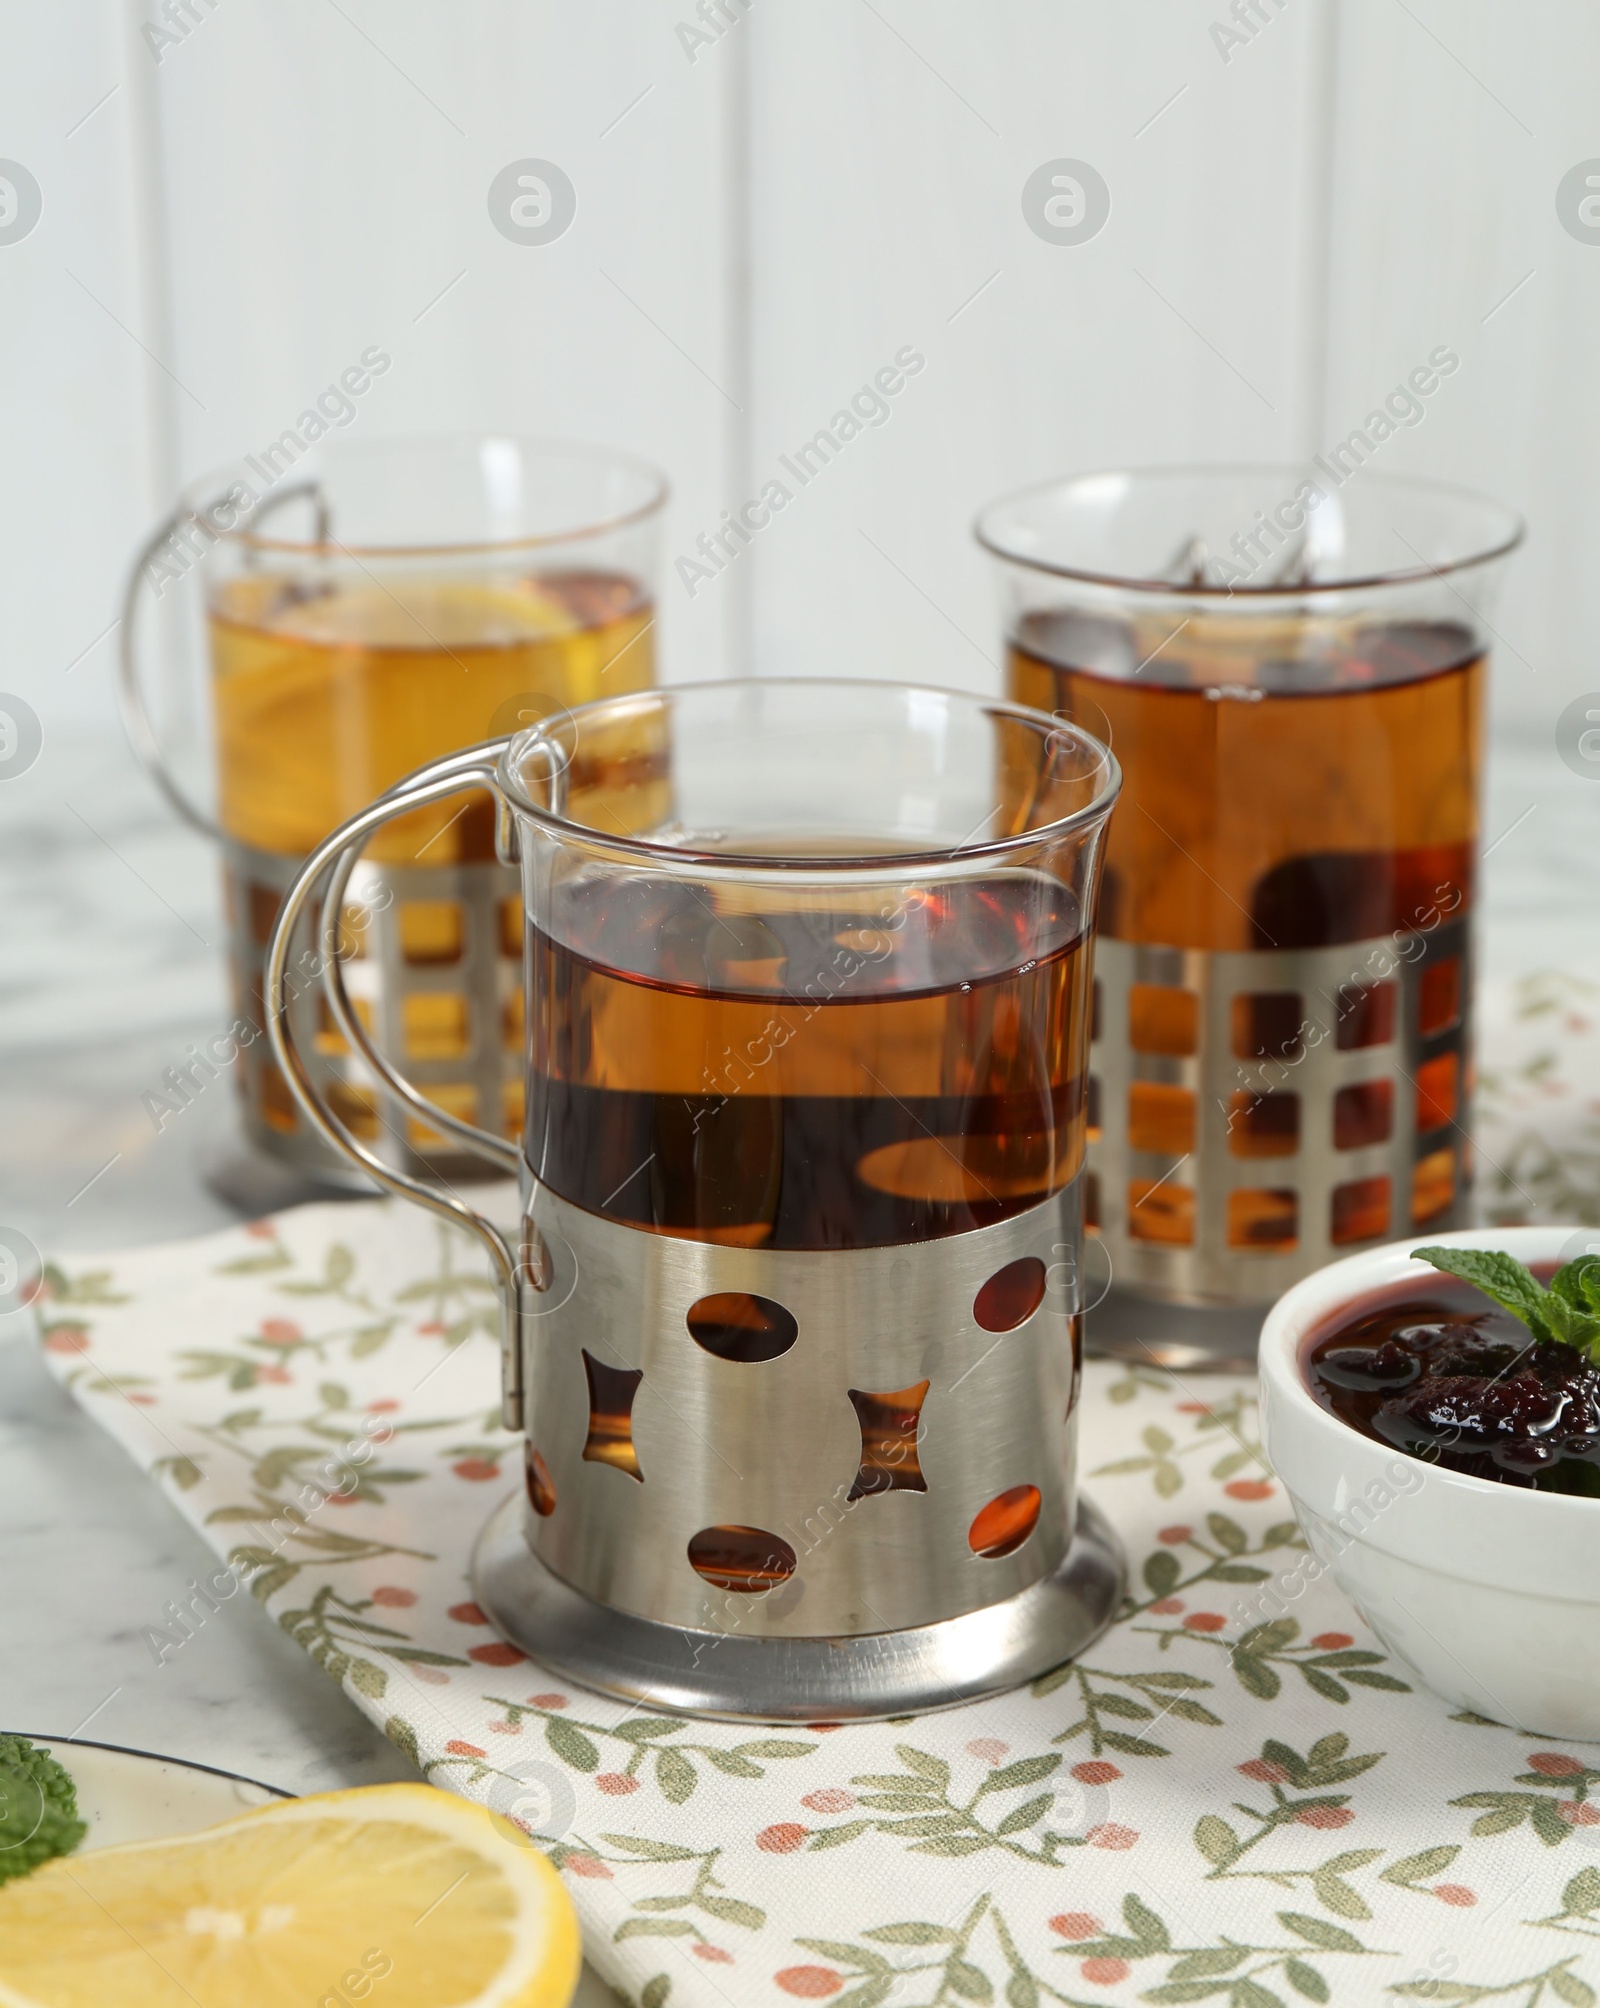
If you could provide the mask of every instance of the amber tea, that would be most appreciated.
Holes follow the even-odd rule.
[[[1108,938],[1214,950],[1318,947],[1425,925],[1428,913],[1459,913],[1471,904],[1481,758],[1485,658],[1465,629],[1444,624],[1351,628],[1284,622],[1279,657],[1264,622],[1241,623],[1232,644],[1224,622],[1210,616],[1200,643],[1159,626],[1054,612],[1025,619],[1011,642],[1010,692],[1022,702],[1069,717],[1112,743],[1124,773],[1124,794],[1109,834],[1098,924]]]
[[[598,697],[646,688],[654,681],[652,617],[648,596],[637,580],[611,572],[564,570],[489,581],[421,575],[317,584],[300,575],[245,571],[220,585],[210,606],[222,824],[230,836],[256,848],[294,857],[308,853],[338,824],[428,758]],[[378,837],[370,854],[392,862],[449,863],[492,856],[492,819],[484,796],[475,812],[454,801],[415,813]],[[527,716],[502,717],[518,704]]]
[[[621,1222],[730,1246],[806,1249],[882,1246],[982,1227],[1038,1205],[1078,1173],[1083,1153],[1089,959],[1081,914],[1067,889],[1049,876],[1021,873],[910,891],[856,908],[740,891],[736,897],[657,878],[569,880],[530,937],[530,993],[539,1001],[531,1046],[526,1151],[533,1172],[562,1197]]]

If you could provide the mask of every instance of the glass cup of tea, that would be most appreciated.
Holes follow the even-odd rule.
[[[1114,747],[1126,784],[1110,840],[1099,915],[1087,1210],[1109,1260],[1114,1287],[1091,1321],[1091,1345],[1184,1367],[1251,1357],[1264,1306],[1300,1277],[1351,1249],[1465,1222],[1470,1179],[1471,1011],[1489,602],[1522,524],[1496,502],[1435,482],[1355,473],[1330,462],[1308,466],[1146,470],[1074,476],[997,502],[979,516],[976,535],[998,562],[1012,697],[1087,728]]]
[[[276,910],[306,855],[348,816],[423,762],[600,696],[654,683],[653,585],[664,479],[648,465],[603,448],[494,435],[364,438],[337,433],[309,445],[296,434],[193,485],[143,548],[130,574],[123,626],[123,711],[133,743],[179,812],[218,842],[223,854],[235,1020],[229,1034],[248,1138],[258,1151],[312,1180],[350,1182],[349,1168],[304,1122],[263,1038],[262,965]],[[359,956],[349,975],[357,1009],[384,1051],[403,1057],[443,1106],[514,1135],[521,1122],[521,945],[516,876],[495,860],[491,800],[477,791],[435,805],[386,831],[355,878],[350,921],[359,924]],[[372,1073],[323,1013],[303,1026],[310,1067],[346,1119],[396,1164],[458,1178],[478,1163],[420,1121],[384,1129]],[[242,1185],[249,1169],[233,1165],[220,1182]]]
[[[505,1294],[505,1422],[525,1434],[527,1488],[489,1523],[475,1562],[476,1596],[506,1635],[578,1681],[670,1707],[762,1719],[893,1713],[994,1690],[1061,1663],[1110,1619],[1121,1565],[1105,1523],[1076,1494],[1074,1457],[1092,914],[1117,765],[1080,727],[1001,701],[887,683],[776,679],[689,686],[602,700],[413,775],[317,848],[286,899],[268,959],[273,1048],[310,1122],[382,1183],[473,1229],[488,1247]],[[528,998],[526,1116],[520,1147],[455,1123],[369,1048],[396,1106],[447,1127],[522,1181],[521,1235],[508,1243],[460,1198],[396,1173],[320,1097],[297,1035],[297,999],[320,983],[333,1018],[358,1048],[337,920],[363,845],[400,819],[430,814],[469,784],[499,795],[502,854],[520,862]],[[295,956],[296,925],[321,883],[324,919],[310,960]]]

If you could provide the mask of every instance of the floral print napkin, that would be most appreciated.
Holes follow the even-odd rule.
[[[1557,1746],[1452,1710],[1388,1657],[1327,1580],[1309,1581],[1301,1535],[1259,1447],[1252,1384],[1090,1364],[1080,1410],[1082,1470],[1127,1547],[1130,1588],[1116,1624],[1075,1663],[1002,1698],[911,1721],[760,1729],[640,1713],[572,1688],[496,1637],[472,1600],[466,1563],[480,1525],[520,1476],[517,1441],[499,1429],[494,1295],[475,1249],[414,1209],[377,1201],[303,1209],[196,1241],[52,1267],[39,1311],[49,1365],[216,1549],[219,1569],[145,1635],[155,1658],[177,1652],[222,1598],[251,1594],[436,1783],[498,1807],[549,1851],[578,1903],[589,1960],[637,2008],[828,2002],[842,2008],[1007,2008],[1213,2001],[1240,2008],[1403,2001],[1594,2005],[1600,1985],[1600,1746]]]

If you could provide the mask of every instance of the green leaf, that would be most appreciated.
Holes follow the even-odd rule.
[[[950,1774],[948,1763],[904,1743],[895,1745],[895,1754],[907,1768],[925,1778],[942,1794],[948,1789]]]
[[[759,1778],[765,1775],[762,1768],[736,1752],[709,1747],[700,1752],[714,1768],[726,1775],[747,1778]]]
[[[407,1720],[397,1715],[390,1715],[384,1723],[384,1734],[419,1770],[423,1768],[415,1729]]]
[[[1180,1580],[1181,1568],[1177,1558],[1170,1549],[1162,1548],[1151,1553],[1144,1562],[1142,1572],[1144,1583],[1154,1597],[1160,1599],[1168,1595]]]
[[[1557,1270],[1548,1286],[1551,1293],[1560,1297],[1577,1311],[1600,1313],[1600,1254],[1588,1253],[1577,1257]]]
[[[339,1384],[330,1381],[319,1384],[318,1395],[323,1407],[334,1410],[344,1410],[350,1406],[348,1390]]]
[[[1236,1655],[1250,1656],[1279,1651],[1293,1644],[1299,1634],[1300,1626],[1296,1619],[1285,1617],[1256,1625],[1243,1634],[1234,1649]]]
[[[1508,1831],[1519,1826],[1527,1816],[1526,1806],[1503,1806],[1496,1810],[1485,1813],[1472,1823],[1470,1831],[1474,1836],[1485,1837]]]
[[[1013,1969],[1007,1981],[1005,1992],[1008,2008],[1038,2008],[1040,1998],[1037,1985],[1030,1974],[1021,1968]]]
[[[1033,1826],[1054,1804],[1053,1795],[1046,1793],[1029,1799],[1006,1815],[995,1828],[996,1836],[1006,1836]]]
[[[1555,1803],[1538,1798],[1529,1806],[1529,1821],[1535,1832],[1546,1845],[1553,1846],[1558,1845],[1574,1831],[1561,1818]]]
[[[1281,1678],[1275,1670],[1257,1657],[1235,1653],[1232,1659],[1233,1670],[1241,1686],[1258,1698],[1269,1700],[1274,1699],[1281,1690]]]
[[[767,1914],[759,1907],[733,1898],[703,1892],[697,1900],[701,1909],[723,1922],[753,1930],[763,1928]]]
[[[895,1984],[895,1976],[891,1974],[873,1976],[854,1988],[836,1997],[832,2008],[875,2008],[889,1996]]]
[[[987,2002],[992,1998],[993,1990],[990,1981],[980,1968],[963,1958],[953,1957],[946,1963],[945,1978],[952,1991],[968,2001]]]
[[[358,1692],[370,1698],[382,1698],[387,1688],[387,1674],[375,1664],[360,1658],[351,1658],[348,1675],[351,1686]]]
[[[639,2001],[639,2008],[664,2008],[671,1991],[671,1980],[667,1974],[663,1973],[652,1977],[641,1990]]]
[[[1247,1977],[1234,1983],[1230,1995],[1231,2008],[1283,2008],[1281,1997]]]
[[[1572,2008],[1594,2008],[1596,1997],[1594,1990],[1577,1975],[1563,1968],[1550,1974],[1549,1983],[1552,1991],[1564,2002],[1572,2004]]]
[[[1262,1538],[1262,1547],[1269,1549],[1284,1546],[1304,1546],[1303,1540],[1297,1521],[1290,1520],[1276,1523],[1267,1529]]]
[[[1124,1896],[1122,1907],[1124,1920],[1130,1932],[1147,1951],[1164,1952],[1170,1949],[1170,1936],[1162,1919],[1133,1893]]]
[[[937,1801],[942,1795],[942,1788],[937,1789],[927,1780],[901,1773],[893,1774],[856,1774],[851,1781],[854,1785],[864,1788],[917,1794],[931,1801]]]
[[[1226,1822],[1214,1815],[1208,1814],[1200,1818],[1195,1827],[1193,1836],[1196,1847],[1214,1867],[1225,1867],[1235,1859],[1241,1851],[1242,1844],[1236,1831]]]
[[[1351,1683],[1372,1688],[1407,1693],[1413,1691],[1408,1684],[1388,1674],[1364,1669],[1356,1669],[1345,1674],[1345,1679]]]
[[[1373,1914],[1367,1903],[1328,1863],[1311,1875],[1311,1887],[1319,1902],[1336,1915],[1360,1921],[1370,1919]]]
[[[695,1851],[677,1845],[630,1835],[604,1833],[599,1837],[607,1843],[644,1859],[660,1862],[675,1862],[696,1859]]]
[[[1017,1761],[991,1774],[984,1782],[981,1789],[982,1793],[1011,1790],[1035,1783],[1052,1774],[1063,1761],[1060,1752]]]
[[[1232,1993],[1232,1985],[1225,1980],[1217,1981],[1196,1980],[1192,1981],[1173,1980],[1149,1989],[1141,1993],[1140,2000],[1157,2003],[1187,2003],[1209,1998],[1221,1993]],[[1085,1949],[1078,1945],[1072,1951],[1081,1952]]]
[[[1303,1997],[1323,2004],[1330,2000],[1330,1992],[1327,1983],[1317,1970],[1298,1958],[1289,1958],[1284,1967],[1285,1978]]]
[[[903,1793],[864,1793],[859,1796],[859,1804],[873,1811],[900,1813],[928,1813],[938,1809],[941,1802],[932,1796],[901,1792]]]
[[[1202,1691],[1210,1689],[1214,1683],[1186,1672],[1166,1671],[1127,1676],[1121,1676],[1127,1683],[1146,1690],[1153,1689],[1164,1691]]]
[[[1338,1763],[1344,1756],[1349,1746],[1349,1736],[1341,1732],[1334,1732],[1319,1738],[1307,1752],[1307,1763],[1314,1771],[1324,1766]]]
[[[762,1739],[733,1746],[736,1754],[751,1758],[758,1758],[771,1761],[807,1757],[815,1751],[816,1745],[789,1740],[773,1739]]]
[[[1114,1692],[1096,1693],[1094,1700],[1096,1711],[1123,1719],[1145,1721],[1152,1719],[1154,1712],[1148,1705]]]
[[[1157,1466],[1154,1475],[1154,1488],[1160,1497],[1171,1497],[1182,1487],[1183,1481],[1182,1473],[1175,1464],[1163,1463]]]
[[[967,1855],[983,1850],[992,1844],[987,1836],[967,1834],[949,1834],[912,1843],[911,1851],[931,1855],[951,1857]]]
[[[656,1781],[665,1797],[673,1804],[680,1804],[686,1801],[696,1789],[698,1775],[692,1763],[678,1750],[672,1746],[662,1745],[655,1748],[655,1771]]]
[[[1524,1265],[1511,1256],[1497,1251],[1441,1246],[1414,1248],[1411,1258],[1426,1261],[1440,1271],[1466,1281],[1523,1322],[1538,1337],[1556,1337],[1549,1313],[1550,1295]]]
[[[1578,1872],[1565,1886],[1562,1895],[1564,1914],[1568,1916],[1584,1916],[1600,1907],[1600,1869],[1588,1866]]]
[[[1167,1432],[1156,1426],[1152,1425],[1145,1428],[1141,1438],[1147,1449],[1158,1456],[1163,1456],[1174,1448],[1174,1439]]]
[[[1222,1718],[1200,1703],[1186,1698],[1177,1698],[1167,1704],[1165,1712],[1175,1717],[1210,1726],[1221,1726]]]
[[[687,1919],[636,1917],[625,1920],[613,1934],[614,1942],[645,1936],[676,1936],[697,1935],[695,1926]]]
[[[1280,1923],[1319,1949],[1331,1952],[1362,1953],[1365,1949],[1360,1940],[1350,1933],[1317,1917],[1291,1911],[1281,1911],[1276,1914]]]
[[[1277,1739],[1269,1738],[1262,1743],[1262,1757],[1281,1768],[1292,1784],[1302,1788],[1315,1782],[1307,1761],[1288,1745]]]
[[[907,1922],[871,1928],[863,1931],[862,1937],[881,1943],[910,1946],[927,1946],[937,1944],[955,1944],[960,1942],[960,1934],[949,1927],[921,1922]]]
[[[631,1741],[642,1741],[680,1731],[687,1725],[682,1718],[660,1718],[638,1717],[619,1724],[611,1732],[614,1736]]]
[[[886,1830],[907,1839],[949,1834],[970,1828],[970,1823],[965,1815],[954,1813],[936,1813],[886,1823]]]
[[[1146,1757],[1159,1757],[1171,1754],[1167,1748],[1153,1741],[1121,1732],[1107,1730],[1102,1732],[1100,1740],[1105,1747],[1124,1755]]]
[[[1210,1512],[1207,1517],[1207,1528],[1213,1540],[1230,1554],[1239,1554],[1248,1547],[1248,1538],[1244,1530],[1231,1518],[1219,1512]]]
[[[1249,1956],[1248,1947],[1223,1946],[1198,1950],[1179,1958],[1169,1970],[1169,1980],[1183,1980],[1210,1977],[1230,1972]]]
[[[555,1716],[546,1718],[546,1741],[552,1752],[572,1768],[588,1773],[598,1771],[600,1758],[596,1745],[573,1725]]]
[[[869,1820],[855,1820],[833,1828],[815,1830],[807,1843],[808,1849],[812,1851],[844,1845],[870,1830],[874,1823]]]
[[[1209,1580],[1217,1582],[1247,1584],[1257,1583],[1268,1579],[1270,1572],[1251,1565],[1236,1563],[1217,1564],[1208,1572]]]
[[[797,1937],[795,1942],[809,1950],[843,1965],[863,1968],[872,1972],[886,1972],[890,1970],[889,1962],[875,1952],[857,1944],[810,1937]]]
[[[1440,1875],[1454,1860],[1460,1852],[1459,1845],[1442,1845],[1407,1856],[1392,1863],[1380,1872],[1380,1879],[1401,1886],[1411,1886],[1425,1879]]]

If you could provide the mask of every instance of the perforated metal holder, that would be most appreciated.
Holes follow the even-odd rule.
[[[1075,1407],[1080,1372],[1075,1268],[1081,1179],[1038,1207],[992,1227],[908,1246],[809,1252],[736,1249],[644,1231],[583,1211],[528,1180],[524,1246],[536,1251],[521,1290],[522,1385],[530,1485],[488,1525],[474,1560],[475,1595],[505,1635],[576,1681],[652,1705],[734,1718],[807,1720],[945,1706],[1017,1684],[1073,1656],[1108,1622],[1121,1589],[1121,1555],[1103,1518],[1075,1495]],[[745,1293],[787,1311],[797,1334],[783,1355],[753,1363],[717,1357],[691,1336],[691,1308],[722,1293]],[[984,1329],[973,1308],[986,1281],[1017,1262],[1037,1263],[1046,1278],[1041,1300],[1011,1331]],[[855,1394],[917,1397],[901,1460],[876,1465]],[[972,1529],[991,1500],[1036,1487],[1036,1519],[1005,1553],[975,1553]],[[755,1591],[730,1589],[691,1560],[698,1542],[717,1552],[730,1534],[769,1583]],[[632,1382],[621,1457],[617,1430],[598,1420],[595,1393],[607,1373]]]
[[[432,865],[400,865],[362,860],[351,874],[345,926],[353,949],[344,974],[350,996],[381,1049],[404,1057],[408,1074],[453,1114],[513,1136],[520,1129],[522,1085],[521,887],[517,871],[494,860]],[[335,1027],[315,981],[301,980],[289,1005],[299,1049],[318,1090],[389,1165],[408,1174],[456,1180],[485,1177],[485,1163],[415,1115],[396,1120],[373,1070]],[[254,1026],[265,1026],[264,975],[268,945],[284,896],[300,875],[304,861],[224,839],[222,846],[227,890],[230,971],[236,1007]],[[370,1191],[370,1180],[308,1124],[264,1039],[243,1046],[236,1066],[245,1127],[252,1145],[317,1182]],[[404,940],[406,910],[427,908],[438,938],[432,952],[420,953]],[[315,939],[311,913],[296,928],[292,957],[304,968]]]
[[[1422,930],[1314,949],[1217,953],[1146,946],[1100,937],[1096,952],[1096,1018],[1091,1056],[1088,1226],[1104,1243],[1118,1287],[1104,1313],[1090,1313],[1090,1346],[1179,1367],[1221,1363],[1231,1351],[1250,1354],[1263,1310],[1285,1288],[1334,1258],[1410,1231],[1465,1225],[1473,1166],[1465,1122],[1471,1049],[1472,928],[1465,916]],[[1193,1037],[1179,1037],[1187,1012]]]

